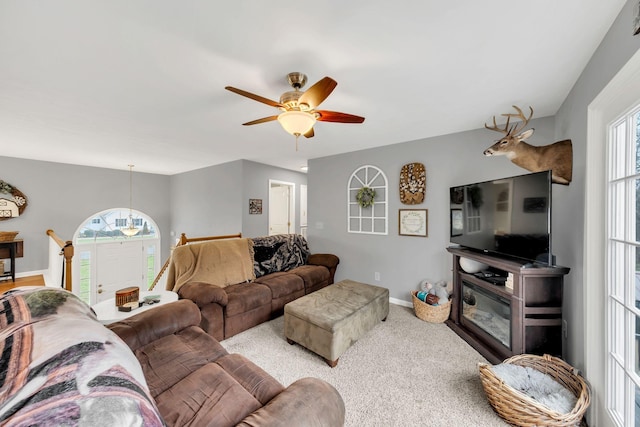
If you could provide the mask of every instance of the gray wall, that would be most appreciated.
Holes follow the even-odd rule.
[[[162,261],[169,257],[171,247],[183,232],[189,237],[242,233],[247,236],[268,235],[268,180],[274,179],[296,183],[297,216],[299,216],[299,186],[306,183],[306,175],[249,161],[240,160],[171,176],[143,173],[133,172],[133,208],[144,213],[156,221],[162,237]],[[52,229],[64,240],[70,240],[79,226],[94,213],[116,207],[129,208],[129,171],[79,166],[67,164],[20,159],[0,156],[0,179],[16,187],[28,197],[28,206],[21,217],[0,221],[0,230],[20,232],[18,237],[24,240],[24,257],[16,260],[16,272],[22,273],[48,269],[48,242],[47,229]],[[248,215],[248,198],[263,198],[263,215]]]
[[[481,152],[495,136],[484,130],[469,132],[313,160],[309,165],[309,243],[315,251],[333,251],[342,258],[337,274],[338,278],[348,277],[374,283],[374,271],[381,272],[381,284],[390,288],[391,296],[409,301],[408,291],[415,288],[421,278],[441,279],[451,277],[450,256],[443,250],[448,244],[448,214],[445,209],[448,186],[523,173],[522,169],[509,164],[504,158],[482,158]],[[584,366],[585,355],[584,302],[583,273],[585,180],[587,119],[587,108],[591,102],[640,47],[640,36],[632,36],[631,31],[636,0],[629,0],[586,67],[554,118],[535,122],[536,133],[530,142],[537,146],[564,139],[571,139],[573,143],[573,181],[569,186],[553,185],[553,248],[557,264],[570,267],[571,271],[565,280],[564,318],[568,323],[568,339],[565,346],[565,355],[569,363],[580,368]],[[372,164],[384,170],[389,179],[391,194],[389,236],[377,236],[350,234],[346,232],[346,210],[344,193],[347,180],[353,170],[364,164]],[[427,169],[427,197],[423,204],[415,207],[429,209],[429,239],[397,236],[397,209],[406,207],[399,204],[397,193],[398,173],[403,163],[422,161]]]
[[[129,208],[129,170],[116,170],[4,157],[0,157],[0,179],[16,187],[27,196],[28,206],[21,216],[8,220],[0,221],[0,230],[20,232],[18,237],[24,240],[24,257],[16,260],[16,269],[17,273],[44,270],[48,268],[48,242],[47,229],[53,229],[62,240],[71,240],[78,227],[93,214],[114,207]],[[155,174],[137,173],[134,167],[133,178],[133,208],[144,213],[155,220],[163,237],[169,236],[169,211],[167,207],[170,192],[169,177]],[[163,239],[162,258],[169,256],[169,239]]]
[[[583,368],[585,359],[585,332],[583,326],[585,316],[583,303],[585,291],[583,285],[584,217],[582,210],[585,202],[586,150],[587,124],[587,110],[589,105],[615,75],[636,52],[640,47],[640,36],[632,36],[632,23],[636,1],[630,0],[626,4],[556,115],[556,135],[558,139],[571,138],[574,143],[574,159],[573,184],[554,195],[554,219],[556,223],[554,238],[555,251],[572,270],[565,283],[565,308],[563,316],[567,320],[569,328],[568,350],[567,357],[570,362],[579,368]],[[601,167],[605,168],[604,158]]]
[[[504,157],[485,157],[482,152],[495,141],[497,133],[483,129],[476,130],[317,159],[310,161],[308,174],[309,190],[309,242],[312,252],[328,252],[337,254],[341,260],[336,275],[338,279],[348,278],[374,284],[378,283],[390,289],[390,297],[411,302],[410,291],[418,288],[422,279],[451,280],[452,258],[445,248],[449,245],[449,187],[527,173],[527,171],[514,165]],[[346,191],[350,175],[362,165],[373,165],[383,170],[388,179],[389,197],[388,236],[347,233]],[[403,164],[421,161],[427,170],[426,200],[420,205],[401,205],[398,192],[400,170]],[[428,209],[428,237],[399,236],[398,231],[398,210],[407,208]],[[553,142],[554,118],[541,118],[530,123],[537,130],[528,141],[535,145],[544,145]],[[380,272],[380,282],[375,281],[374,272]],[[488,116],[503,112],[487,112]]]
[[[269,166],[262,164],[244,160],[243,163],[243,198],[241,202],[242,208],[242,230],[243,236],[250,237],[255,237],[268,235],[269,203],[269,179],[294,183],[295,191],[296,232],[300,232],[300,185],[307,185],[307,178],[306,174]],[[263,214],[249,214],[248,199],[262,199],[263,210]]]
[[[168,209],[170,207],[172,243],[183,233],[190,237],[196,237],[238,233],[242,231],[242,218],[241,209],[242,205],[243,169],[243,161],[239,160],[215,166],[200,169],[176,175],[171,177],[171,199],[166,201]]]
[[[305,174],[245,160],[240,160],[171,176],[171,227],[173,242],[183,233],[190,237],[232,234],[240,232],[247,237],[268,235],[268,221],[269,179],[296,183],[296,218],[300,218],[300,184],[306,184],[307,178]],[[249,198],[263,199],[263,214],[249,214]],[[299,232],[299,219],[296,225]]]

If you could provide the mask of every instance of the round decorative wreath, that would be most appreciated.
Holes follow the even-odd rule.
[[[22,214],[27,205],[27,199],[25,195],[19,190],[17,188],[2,180],[0,180],[0,194],[10,194],[13,200],[18,207],[18,212],[20,216]],[[7,217],[0,215],[0,221],[10,219],[13,217]]]
[[[376,191],[373,189],[367,186],[360,188],[356,196],[356,199],[360,207],[365,208],[373,206],[376,195]]]

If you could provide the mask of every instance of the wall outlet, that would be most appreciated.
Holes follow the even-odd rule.
[[[564,338],[566,339],[568,336],[568,326],[567,321],[563,319],[562,322],[562,333]]]
[[[379,272],[375,272],[374,275],[375,282],[376,281],[380,281],[380,274]]]

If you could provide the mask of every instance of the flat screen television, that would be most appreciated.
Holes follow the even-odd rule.
[[[545,171],[458,186],[450,188],[450,242],[474,250],[505,256],[533,263],[552,265],[551,238],[551,171]]]

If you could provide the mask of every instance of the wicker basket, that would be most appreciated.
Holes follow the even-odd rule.
[[[563,414],[553,411],[521,392],[512,388],[495,375],[490,365],[483,363],[478,364],[482,384],[489,401],[496,412],[506,421],[516,426],[579,426],[584,414],[590,403],[590,390],[585,380],[577,374],[576,370],[561,359],[548,355],[541,356],[524,354],[511,357],[502,362],[525,367],[530,367],[550,376],[574,394],[578,400],[570,413]]]
[[[0,231],[0,242],[2,242],[13,241],[19,232],[17,231]]]
[[[432,323],[442,323],[448,319],[451,308],[451,299],[447,303],[436,305],[431,305],[424,302],[417,298],[417,291],[411,291],[414,309],[416,316],[422,320]]]

